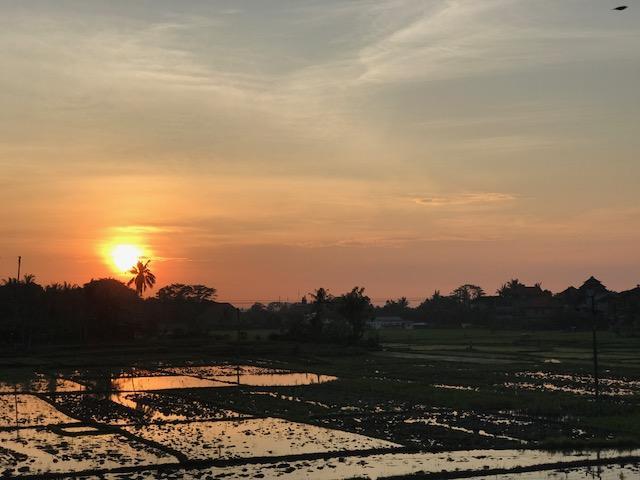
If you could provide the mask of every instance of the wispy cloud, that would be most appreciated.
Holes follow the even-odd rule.
[[[367,69],[359,81],[381,83],[428,80],[440,80],[505,72],[570,61],[633,55],[629,42],[630,38],[638,38],[638,32],[631,30],[611,30],[596,24],[592,18],[582,17],[582,24],[571,19],[579,14],[577,9],[583,7],[573,3],[577,11],[570,11],[566,6],[558,10],[558,2],[540,2],[533,9],[531,2],[523,0],[446,0],[434,2],[419,2],[424,6],[412,19],[361,50],[359,60]],[[549,20],[549,15],[555,15],[565,21]]]
[[[174,226],[142,225],[130,225],[126,226],[121,226],[115,227],[111,230],[117,234],[133,234],[149,234],[172,233],[180,231],[180,227]]]
[[[412,198],[413,202],[430,207],[471,206],[491,205],[514,201],[518,198],[514,195],[506,193],[487,192],[481,193],[467,193],[454,195],[438,196],[425,196]]]

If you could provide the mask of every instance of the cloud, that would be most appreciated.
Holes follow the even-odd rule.
[[[423,8],[388,34],[371,43],[360,51],[359,60],[367,70],[360,78],[361,82],[382,83],[429,80],[441,80],[526,69],[541,65],[551,65],[571,61],[633,55],[633,50],[629,43],[630,37],[637,37],[638,33],[630,29],[609,29],[594,22],[595,18],[580,17],[580,21],[576,20],[576,11],[565,6],[558,8],[558,2],[530,2],[525,0],[448,0],[435,2],[421,2]],[[394,21],[394,12],[387,12],[390,22]],[[550,12],[558,18],[549,20]],[[541,8],[543,3],[547,3],[547,8]]]
[[[482,193],[468,193],[444,196],[435,196],[415,197],[412,199],[416,204],[432,207],[442,207],[457,206],[478,205],[476,206],[499,204],[516,200],[517,196],[507,193],[486,192]]]
[[[172,226],[144,225],[130,225],[128,226],[119,226],[112,229],[114,233],[121,234],[151,234],[170,233],[179,232],[181,228]]]
[[[465,151],[469,150],[484,153],[506,153],[510,154],[516,152],[529,152],[540,149],[548,149],[556,147],[569,145],[574,146],[580,143],[584,143],[588,140],[567,135],[562,135],[558,134],[554,136],[549,135],[545,136],[535,135],[515,135],[487,136],[480,138],[468,138],[451,145],[449,149]]]

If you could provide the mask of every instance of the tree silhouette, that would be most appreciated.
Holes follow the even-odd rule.
[[[370,298],[364,294],[364,287],[355,287],[349,292],[344,294],[337,299],[338,303],[338,312],[348,321],[351,326],[352,332],[352,340],[358,341],[363,335],[366,321],[370,319],[373,309]]]
[[[9,277],[2,280],[2,285],[11,285],[16,286],[21,285],[34,285],[37,283],[35,282],[36,276],[33,274],[25,274],[23,277],[23,281],[15,277]]]
[[[410,305],[408,300],[406,297],[402,297],[396,300],[386,300],[385,304],[381,309],[384,314],[397,316],[406,317],[410,309]]]
[[[476,285],[470,284],[464,284],[452,291],[450,296],[461,304],[467,307],[474,301],[485,295],[484,290],[480,287]]]
[[[119,338],[129,338],[133,336],[132,321],[136,304],[140,302],[139,296],[122,282],[111,278],[101,278],[103,279],[92,280],[83,286],[83,290],[86,301],[85,326],[87,332],[82,334],[92,341],[104,341]]]
[[[518,280],[520,279],[515,278],[502,285],[497,291],[498,295],[503,298],[511,298],[519,296],[526,286]]]
[[[148,266],[151,260],[147,260],[144,264],[140,261],[128,272],[134,275],[127,283],[127,287],[135,284],[137,296],[142,296],[142,294],[147,288],[152,289],[156,282],[156,277],[151,271]]]
[[[159,300],[164,301],[189,302],[198,302],[200,303],[214,300],[217,295],[217,289],[198,284],[194,285],[190,285],[175,283],[170,285],[163,287],[157,292],[156,296]]]
[[[311,325],[314,332],[319,333],[321,332],[323,323],[327,316],[328,304],[333,300],[333,296],[329,293],[327,289],[321,287],[309,294],[313,300],[313,315],[311,319]]]

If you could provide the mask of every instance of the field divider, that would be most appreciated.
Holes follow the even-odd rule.
[[[72,418],[74,418],[85,425],[95,428],[100,431],[107,433],[117,434],[134,441],[148,446],[162,452],[175,458],[181,463],[188,460],[188,457],[179,451],[157,442],[139,437],[117,426],[102,423],[87,419],[79,419],[78,417],[63,409],[45,395],[42,394],[38,396],[62,413]],[[91,434],[95,435],[97,434],[92,432]]]

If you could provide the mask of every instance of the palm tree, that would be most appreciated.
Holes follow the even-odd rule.
[[[148,267],[151,260],[147,260],[144,264],[139,260],[136,265],[128,272],[134,275],[128,282],[127,286],[135,284],[136,292],[140,297],[147,288],[153,288],[157,279]]]
[[[26,285],[34,285],[36,277],[32,274],[25,274],[22,281],[16,277],[9,277],[2,280],[2,285],[12,285],[16,286],[21,284]]]
[[[327,289],[321,287],[309,294],[313,300],[313,311],[314,315],[311,319],[311,324],[315,333],[319,333],[322,329],[323,323],[327,313],[328,305],[333,299],[332,295],[328,291]]]

